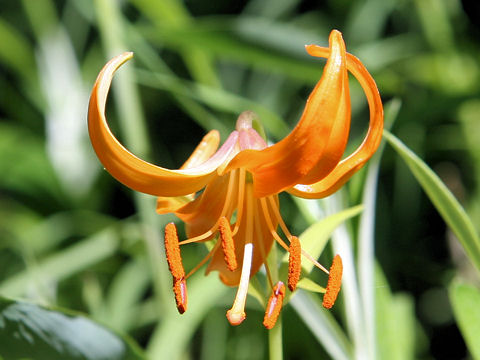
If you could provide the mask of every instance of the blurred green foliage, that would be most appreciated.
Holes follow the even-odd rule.
[[[108,106],[109,121],[116,134],[135,154],[166,167],[178,167],[209,128],[219,129],[224,140],[241,110],[257,111],[271,141],[282,138],[299,118],[309,91],[321,76],[323,63],[306,55],[303,46],[311,42],[325,46],[331,29],[342,30],[348,51],[360,58],[375,78],[384,102],[400,98],[402,106],[391,130],[431,166],[464,207],[479,232],[480,216],[480,41],[476,1],[442,0],[326,0],[317,2],[304,0],[185,1],[175,0],[26,0],[2,2],[0,21],[0,295],[8,298],[23,298],[45,305],[55,305],[81,312],[116,331],[132,336],[151,357],[207,359],[262,359],[268,357],[267,333],[260,324],[264,311],[249,298],[249,318],[240,328],[229,327],[223,313],[233,298],[233,290],[221,286],[214,273],[205,278],[199,271],[189,284],[191,307],[183,317],[177,316],[162,249],[162,227],[174,217],[155,215],[155,198],[132,193],[103,171],[90,146],[86,125],[88,94],[99,70],[110,57],[126,50],[135,52],[135,60],[121,69]],[[381,360],[390,349],[396,358],[459,359],[468,355],[448,300],[448,288],[453,277],[461,277],[478,286],[478,277],[458,243],[401,160],[387,147],[379,167],[375,242],[377,263],[375,282],[379,338],[378,355]],[[319,344],[314,321],[336,324],[333,316],[314,313],[316,299],[302,295],[283,311],[284,355],[285,359],[307,359],[335,354]],[[299,233],[319,218],[311,209],[282,196],[282,211],[292,230]],[[353,144],[360,142],[369,114],[360,86],[352,79],[353,128],[351,138]],[[352,180],[346,189],[353,206],[359,203],[363,175]],[[184,264],[191,269],[204,254],[203,247],[186,247]],[[345,330],[352,315],[338,310],[334,315]],[[454,295],[457,307],[469,300],[457,291]],[[310,320],[299,308],[312,310]],[[460,316],[461,327],[470,328]]]

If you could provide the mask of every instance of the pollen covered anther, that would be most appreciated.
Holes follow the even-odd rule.
[[[235,251],[234,243],[231,229],[230,224],[226,217],[221,217],[219,223],[219,230],[222,247],[224,253],[224,257],[227,267],[231,271],[235,271],[237,268],[237,261]]]
[[[187,291],[186,280],[183,278],[179,279],[174,279],[173,282],[173,290],[175,295],[175,299],[177,307],[179,313],[182,314],[186,311],[187,307]]]
[[[185,277],[185,273],[182,262],[178,238],[177,231],[175,224],[173,222],[166,225],[165,230],[165,248],[167,260],[170,272],[175,280],[179,280]]]
[[[341,257],[339,255],[335,255],[330,269],[328,282],[327,285],[326,292],[323,299],[323,307],[329,309],[333,306],[335,302],[341,287],[341,282],[342,278],[343,268]]]
[[[300,278],[301,270],[301,245],[299,240],[297,236],[292,236],[290,243],[289,250],[288,283],[288,287],[292,292],[295,291],[298,282]]]
[[[269,299],[266,309],[263,324],[267,329],[272,329],[276,323],[280,313],[283,304],[283,300],[286,292],[284,283],[280,281],[274,286],[272,294]]]

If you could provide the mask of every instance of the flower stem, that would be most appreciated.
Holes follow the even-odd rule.
[[[282,318],[280,314],[275,325],[272,329],[268,331],[269,347],[269,360],[279,360],[283,359],[283,349],[282,326]]]

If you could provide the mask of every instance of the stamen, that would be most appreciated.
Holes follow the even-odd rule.
[[[292,236],[282,217],[280,213],[278,204],[277,204],[276,200],[273,196],[269,196],[268,199],[271,205],[271,207],[274,213],[274,215],[278,222],[282,230],[287,238],[290,239]]]
[[[309,261],[311,261],[314,265],[315,266],[327,274],[329,274],[329,271],[322,265],[309,254],[305,251],[302,248],[302,255],[306,257]]]
[[[208,261],[215,253],[220,243],[218,242],[217,242],[207,255],[185,276],[185,279],[187,279],[191,276]]]
[[[341,283],[343,268],[341,257],[338,255],[336,255],[333,260],[331,268],[327,285],[326,292],[323,299],[323,307],[330,309],[334,304],[341,287]]]
[[[273,292],[269,299],[266,309],[263,324],[267,329],[272,329],[274,326],[278,318],[283,304],[283,300],[285,295],[285,285],[280,280],[273,289]]]
[[[190,243],[197,242],[204,240],[213,235],[216,230],[218,223],[216,223],[211,229],[202,234],[179,242],[179,245],[185,245]]]
[[[289,249],[289,256],[288,279],[288,287],[292,292],[295,291],[298,282],[300,277],[301,269],[301,245],[299,240],[297,236],[292,236]]]
[[[273,225],[267,203],[266,202],[266,198],[261,198],[260,200],[262,209],[267,225],[268,228],[270,232],[276,241],[287,251],[289,251],[289,249],[285,242],[283,241],[276,231],[276,230]]]
[[[245,193],[246,171],[245,169],[241,168],[240,170],[239,168],[238,185],[239,187],[237,203],[238,203],[237,210],[237,214],[235,227],[233,231],[232,232],[232,236],[235,236],[239,229],[243,215],[243,205]]]
[[[174,291],[177,308],[180,314],[182,314],[186,311],[187,307],[187,293],[186,280],[183,278],[179,279],[174,279],[173,284],[173,291]]]
[[[236,296],[232,308],[228,310],[226,316],[231,325],[238,325],[242,323],[246,317],[246,314],[244,310],[245,306],[248,289],[251,268],[253,251],[253,243],[246,243],[244,249],[244,255],[241,276]]]
[[[221,217],[225,216],[231,203],[233,192],[234,187],[235,189],[235,181],[237,170],[233,170],[229,175],[228,186],[223,207],[219,219],[215,223],[209,230],[204,233],[194,237],[184,240],[178,244],[183,245],[204,240],[211,236],[217,231]]]
[[[267,225],[272,235],[277,242],[287,251],[289,251],[289,248],[284,241],[283,241],[274,228],[270,215],[268,205],[266,202],[266,198],[261,198],[262,211],[263,211]],[[304,256],[314,264],[318,268],[323,271],[327,274],[329,273],[327,269],[315,260],[312,256],[302,249],[301,251],[303,256]],[[282,219],[281,223],[286,227]],[[276,218],[281,220],[281,216]],[[290,234],[290,239],[292,237]]]
[[[166,255],[169,269],[175,281],[185,277],[185,272],[182,264],[182,260],[179,246],[177,230],[175,225],[172,221],[171,223],[167,224],[165,228],[165,239],[164,237]]]
[[[267,279],[271,287],[273,288],[273,282],[271,272],[268,264],[266,251],[265,250],[265,245],[263,241],[259,241],[258,244],[259,246],[262,259],[265,259],[264,265],[267,277]],[[260,222],[261,221],[256,221],[254,222],[255,228],[255,237],[258,239],[262,239],[265,237],[264,236]],[[259,213],[260,213],[261,209],[258,201],[255,201],[254,212],[254,218],[257,218]]]
[[[234,243],[231,230],[230,224],[226,217],[221,217],[219,223],[219,230],[224,256],[225,261],[229,270],[232,271],[236,270],[237,266],[237,261],[235,251]]]

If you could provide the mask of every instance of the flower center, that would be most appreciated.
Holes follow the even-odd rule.
[[[299,239],[291,234],[280,214],[278,195],[272,195],[260,198],[254,197],[252,177],[245,169],[240,168],[215,178],[195,200],[197,208],[214,209],[216,221],[210,216],[205,216],[206,223],[211,222],[207,231],[183,241],[177,242],[179,246],[194,242],[216,239],[216,243],[204,259],[187,274],[171,266],[178,309],[181,313],[186,310],[186,287],[185,282],[193,273],[211,259],[207,271],[218,270],[222,281],[227,285],[238,286],[234,302],[231,309],[227,311],[227,318],[232,325],[238,325],[246,319],[245,307],[250,278],[264,265],[268,282],[273,292],[267,308],[265,324],[267,328],[273,327],[280,311],[285,293],[285,287],[281,281],[275,284],[266,260],[272,245],[276,241],[290,254],[289,259],[288,288],[293,292],[299,280],[301,271],[301,255],[305,256],[319,268],[328,274],[327,270],[301,248]],[[239,116],[236,126],[238,137],[236,143],[231,145],[232,156],[241,151],[258,150],[264,149],[268,145],[252,126],[256,115],[252,112],[246,111]],[[167,252],[170,264],[181,264],[179,249]],[[337,293],[339,289],[339,283],[336,279],[328,288]],[[286,241],[276,232],[279,225]],[[329,298],[328,304],[333,304],[336,295]],[[187,219],[187,233],[192,230]],[[166,231],[166,247],[171,245],[167,238]],[[216,201],[220,206],[211,205]],[[337,279],[340,272],[335,271]],[[197,225],[195,232],[199,233]],[[174,233],[171,228],[168,233]],[[253,151],[251,156],[256,156]],[[234,218],[234,224],[230,223]]]

